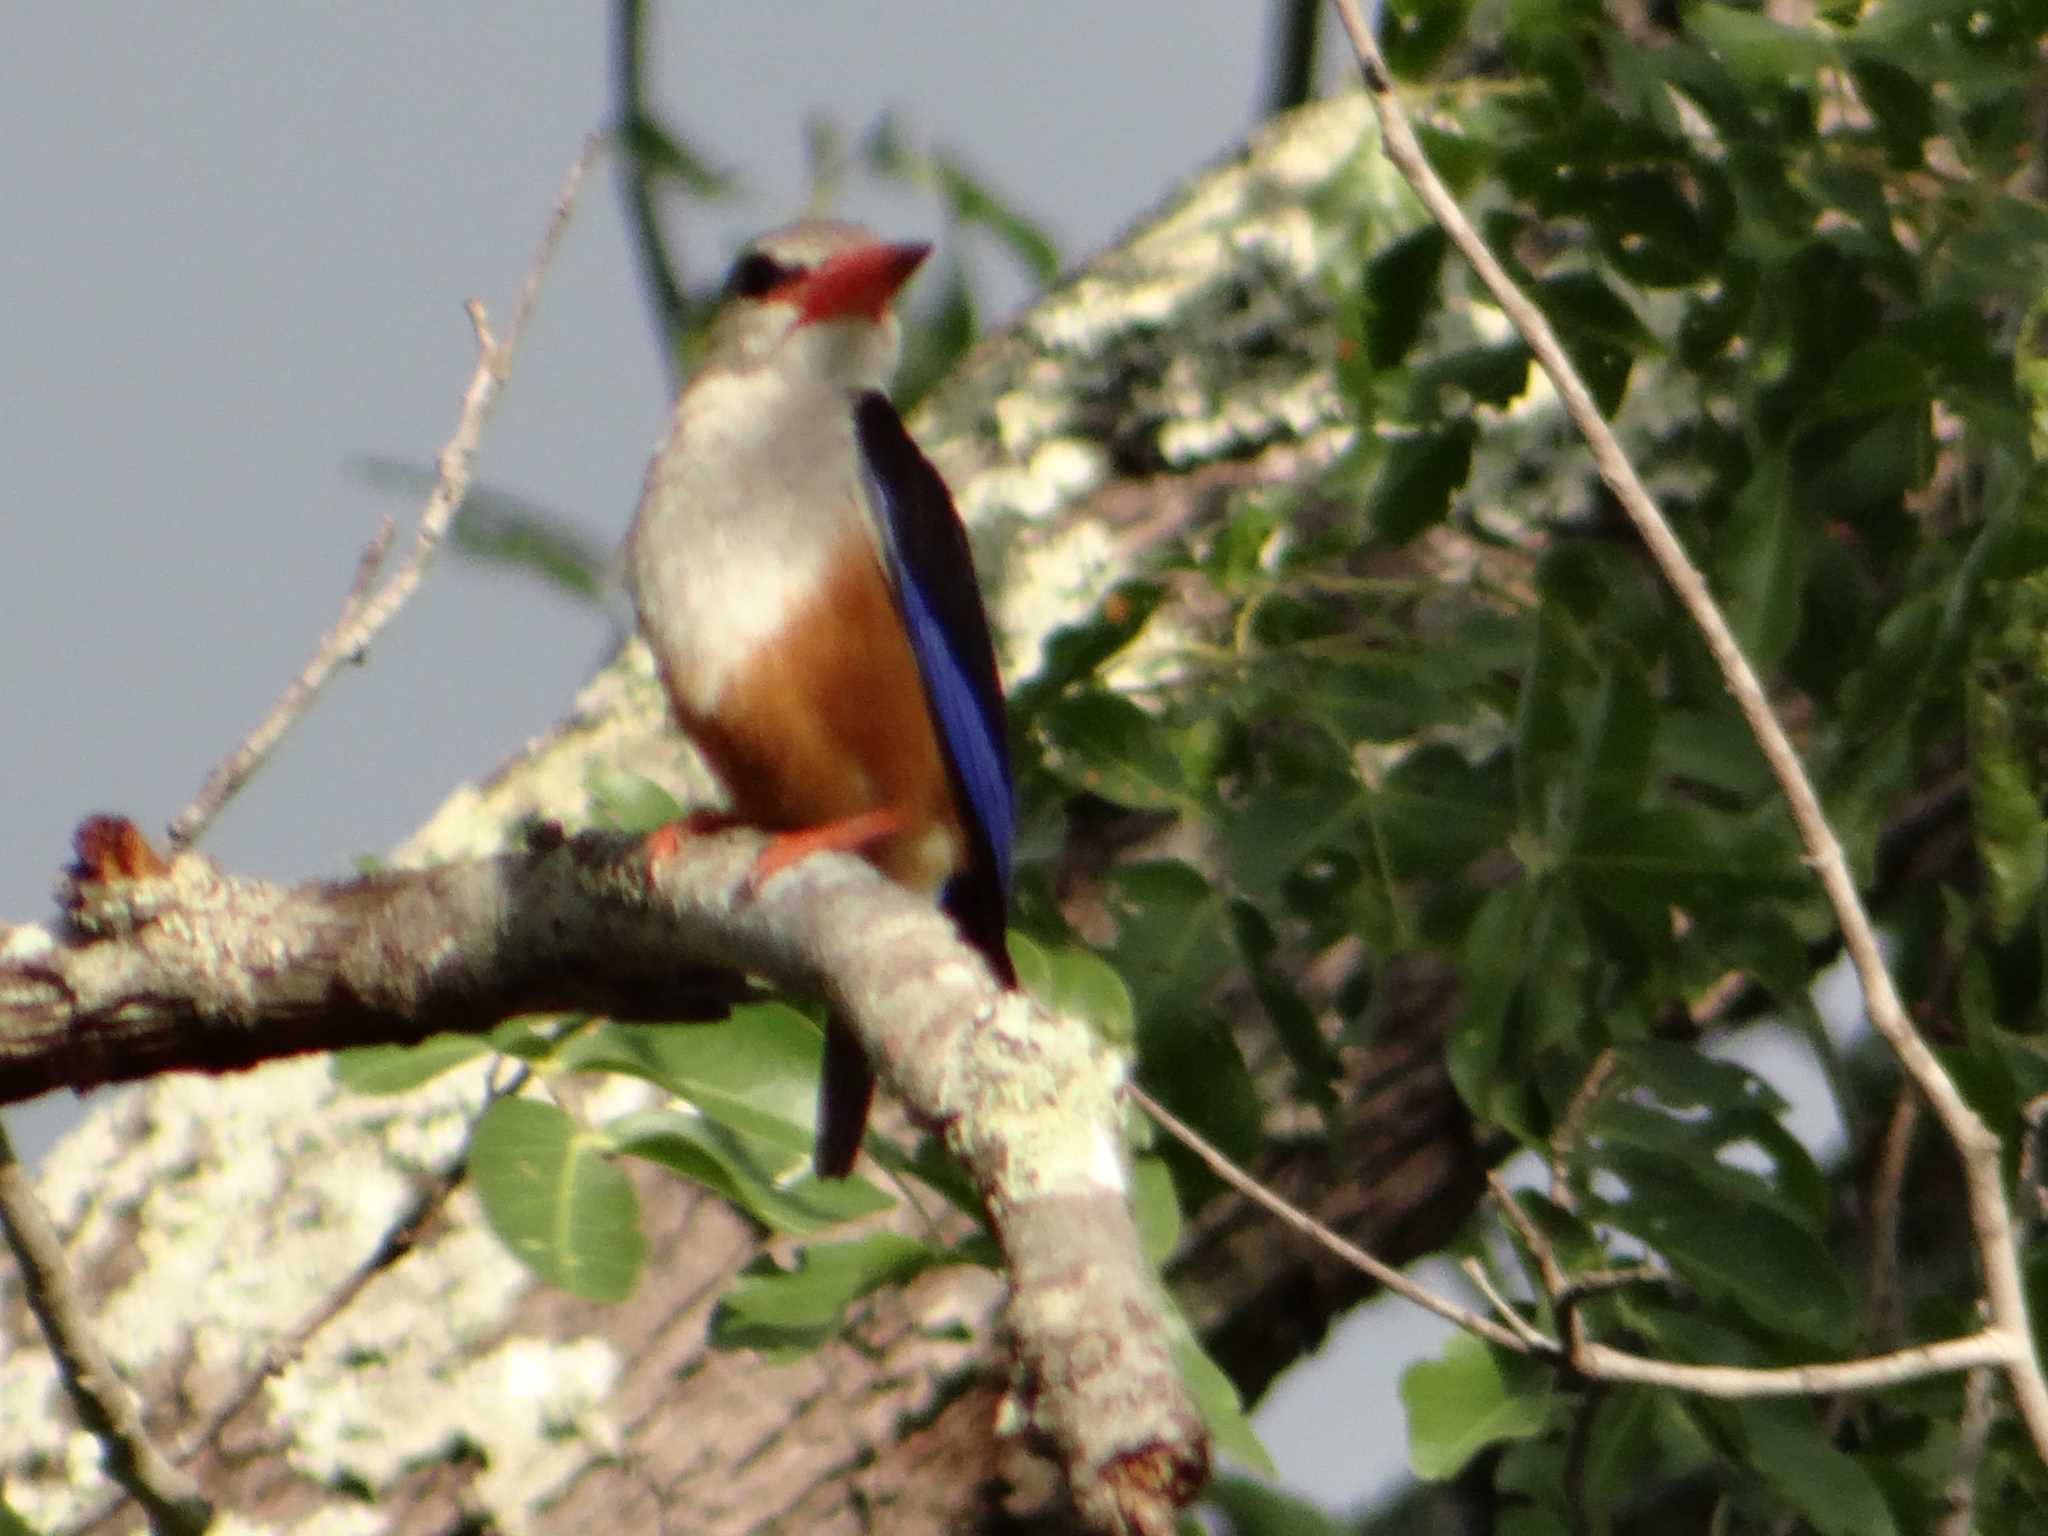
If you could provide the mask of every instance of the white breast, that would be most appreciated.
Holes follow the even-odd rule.
[[[778,635],[788,616],[815,595],[826,574],[826,559],[857,527],[879,549],[879,532],[865,511],[849,405],[838,392],[796,389],[779,369],[763,368],[695,380],[679,400],[670,437],[653,462],[628,544],[627,574],[643,629],[680,704],[708,716],[734,674]]]

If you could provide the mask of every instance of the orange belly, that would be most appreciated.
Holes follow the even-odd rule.
[[[678,720],[722,778],[739,821],[778,833],[816,827],[866,812],[889,809],[903,817],[903,829],[869,847],[863,855],[880,871],[909,888],[934,892],[963,862],[964,842],[919,675],[883,573],[864,539],[849,542],[814,600],[793,615],[780,637],[735,674],[708,715],[685,710],[670,689]]]

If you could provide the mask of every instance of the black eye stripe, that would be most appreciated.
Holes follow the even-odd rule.
[[[801,275],[802,268],[782,265],[764,253],[756,251],[742,256],[734,266],[726,283],[726,292],[730,297],[759,298]]]

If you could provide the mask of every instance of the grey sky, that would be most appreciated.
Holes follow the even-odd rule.
[[[383,2],[308,8],[247,1],[206,6],[14,7],[0,58],[0,474],[0,735],[0,916],[41,916],[72,825],[88,810],[121,810],[155,833],[269,702],[327,623],[378,516],[415,510],[347,472],[358,454],[426,462],[447,434],[473,355],[461,301],[476,294],[503,318],[567,163],[608,109],[605,7],[511,0],[483,8]],[[1048,222],[1071,258],[1102,245],[1245,131],[1260,89],[1265,7],[1231,0],[1134,7],[1060,0],[1005,7],[848,0],[797,7],[678,5],[658,9],[657,100],[668,117],[747,181],[745,202],[674,225],[687,261],[716,267],[739,237],[792,214],[803,189],[802,121],[816,109],[856,132],[889,106]],[[604,620],[527,582],[445,561],[360,672],[343,678],[206,842],[233,868],[282,878],[329,874],[400,839],[458,780],[485,772],[553,721],[602,652]],[[665,396],[608,170],[591,182],[480,464],[482,481],[560,510],[608,544],[624,532]],[[1291,1480],[1325,1493],[1359,1486],[1390,1447],[1361,1457],[1357,1441],[1399,1435],[1388,1379],[1336,1417],[1310,1400],[1305,1413],[1351,1442],[1329,1465],[1289,1459]],[[848,210],[904,235],[937,233],[929,204],[854,186]],[[26,1136],[50,1123],[41,1107],[8,1123]]]

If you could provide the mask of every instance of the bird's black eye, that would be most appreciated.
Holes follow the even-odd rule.
[[[783,265],[764,253],[757,251],[742,256],[732,269],[726,284],[727,297],[758,298],[770,292],[799,275],[799,269]]]

